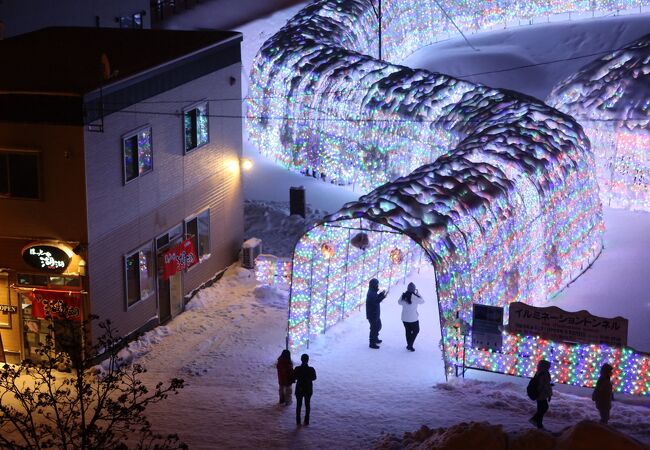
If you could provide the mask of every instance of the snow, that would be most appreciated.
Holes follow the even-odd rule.
[[[420,49],[404,60],[403,64],[413,68],[419,68],[443,73],[492,87],[510,89],[530,95],[542,100],[546,99],[555,84],[578,71],[582,66],[640,37],[648,32],[649,14],[590,19],[574,22],[553,23],[519,27],[467,36],[471,43],[478,51],[471,50],[463,39],[453,39]]]
[[[526,380],[470,370],[464,378],[445,381],[439,347],[440,332],[434,292],[426,292],[432,276],[428,269],[406,280],[415,282],[427,302],[420,307],[421,332],[416,341],[414,353],[406,351],[396,298],[406,284],[394,288],[382,306],[382,348],[374,351],[367,346],[368,324],[362,311],[322,335],[307,351],[318,374],[312,405],[311,426],[296,429],[293,407],[278,406],[275,361],[285,345],[288,293],[256,284],[253,272],[233,265],[216,284],[197,293],[184,312],[168,324],[150,331],[129,346],[125,356],[146,365],[149,384],[176,376],[184,377],[187,386],[180,394],[152,408],[149,415],[158,431],[177,432],[192,449],[236,448],[369,448],[388,432],[401,436],[406,431],[416,431],[423,423],[431,427],[449,427],[461,422],[490,420],[510,434],[531,428],[527,420],[535,406],[525,395]],[[602,255],[586,273],[557,297],[556,305],[571,310],[584,309],[601,316],[621,315],[630,319],[630,345],[650,352],[650,334],[643,328],[650,320],[650,214],[605,209],[605,248]],[[265,252],[287,255],[291,250],[287,248],[322,211],[332,212],[358,195],[340,187],[290,172],[256,154],[257,150],[247,143],[244,154],[255,159],[255,168],[243,178],[249,222],[246,236],[262,238]],[[546,27],[536,26],[507,30],[513,45],[544,41],[553,60],[555,47],[579,50],[594,40],[614,42],[621,31],[619,24],[647,20],[648,15],[611,19],[595,22],[559,24],[550,35]],[[586,389],[557,385],[545,425],[556,432],[582,419],[596,420],[598,415]],[[614,402],[610,425],[650,445],[650,401],[622,396]],[[252,31],[251,43],[276,32],[295,11],[295,7],[239,28]],[[287,216],[288,188],[294,185],[305,185],[312,212],[307,221]],[[471,63],[449,50],[447,64],[470,69]],[[554,64],[539,75],[526,73],[525,80],[547,79],[563,64]],[[244,41],[244,61],[252,61],[247,35]],[[462,47],[462,40],[453,40],[443,45]],[[516,38],[519,32],[529,33],[525,39]],[[558,80],[567,74],[563,72],[550,77]],[[507,64],[495,55],[494,64]],[[526,54],[526,50],[512,49],[514,54]],[[428,50],[435,56],[437,45]]]

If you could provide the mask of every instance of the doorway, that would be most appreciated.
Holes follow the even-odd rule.
[[[156,239],[158,302],[158,307],[159,323],[162,324],[170,320],[181,312],[184,306],[183,300],[182,277],[182,273],[178,272],[166,279],[164,276],[164,255],[166,251],[182,242],[183,234],[183,228],[181,223]]]

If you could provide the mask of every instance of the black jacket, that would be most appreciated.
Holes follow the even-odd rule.
[[[316,372],[314,368],[307,365],[307,364],[303,364],[296,367],[293,372],[293,377],[296,382],[295,395],[312,395],[313,391],[313,381],[316,380]]]
[[[378,290],[371,287],[368,291],[366,301],[366,316],[368,320],[376,320],[380,318],[380,305],[381,301],[385,298],[386,294],[385,292],[379,293]]]

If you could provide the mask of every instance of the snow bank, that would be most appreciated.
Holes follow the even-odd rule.
[[[375,446],[373,450],[394,450],[407,449],[430,450],[465,450],[470,449],[493,450],[586,450],[605,449],[628,450],[646,450],[646,446],[611,427],[591,421],[582,421],[575,425],[569,427],[558,433],[551,433],[535,429],[528,430],[518,433],[506,433],[500,425],[492,425],[486,422],[478,422],[462,423],[446,428],[431,429],[424,425],[415,432],[406,432],[402,439],[392,436],[388,436],[384,438]]]
[[[289,202],[269,201],[265,202],[261,201],[247,200],[244,204],[245,226],[245,240],[253,237],[262,238],[263,253],[270,254],[280,257],[290,257],[296,243],[306,231],[325,216],[328,212],[313,208],[309,205],[306,206],[306,218],[296,215],[289,215]]]

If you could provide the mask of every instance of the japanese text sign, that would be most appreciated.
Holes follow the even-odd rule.
[[[628,320],[622,317],[606,318],[595,316],[586,311],[568,312],[556,307],[535,307],[519,302],[512,302],[509,307],[509,318],[508,331],[528,335],[536,335],[551,340],[595,344],[605,344],[615,346],[627,346]]]
[[[77,320],[81,320],[81,294],[77,292],[57,291],[50,291],[35,289],[30,295],[32,302],[32,317],[41,319],[46,318]]]
[[[177,272],[185,270],[198,262],[198,258],[191,239],[189,238],[176,245],[163,254],[164,262],[164,268],[163,279],[167,280]]]

